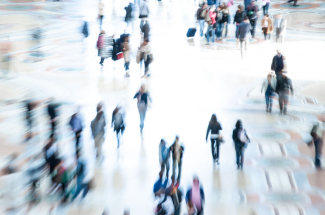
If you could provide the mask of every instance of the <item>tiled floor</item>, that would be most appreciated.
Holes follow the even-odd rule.
[[[276,45],[273,37],[271,43],[265,43],[257,25],[257,38],[251,42],[246,58],[242,60],[234,38],[234,25],[229,25],[229,36],[214,46],[205,46],[198,36],[188,40],[185,35],[188,28],[195,25],[194,16],[197,4],[191,0],[168,1],[162,0],[161,4],[154,0],[149,0],[151,13],[149,19],[151,30],[151,43],[155,60],[150,67],[151,78],[143,78],[133,54],[130,69],[131,78],[124,78],[123,62],[106,61],[104,67],[100,68],[95,46],[99,28],[97,21],[97,1],[75,0],[58,2],[36,1],[1,0],[0,15],[1,51],[13,54],[9,66],[1,62],[1,71],[10,70],[0,78],[0,139],[1,143],[0,158],[4,164],[8,155],[17,152],[23,157],[39,152],[46,140],[50,126],[43,106],[37,111],[38,135],[29,143],[23,142],[25,127],[21,102],[25,96],[40,100],[51,97],[62,103],[59,129],[61,137],[59,141],[60,153],[73,163],[73,137],[67,125],[69,117],[79,105],[85,122],[85,129],[82,139],[83,153],[89,164],[89,172],[95,176],[95,187],[83,202],[55,209],[55,214],[101,214],[105,207],[113,215],[121,214],[125,208],[129,208],[132,215],[154,214],[155,201],[151,190],[159,172],[158,145],[162,137],[170,144],[177,133],[185,146],[181,185],[183,192],[187,190],[193,174],[199,175],[206,194],[205,214],[246,215],[260,214],[265,215],[325,215],[324,200],[324,171],[315,169],[313,163],[314,149],[307,146],[303,141],[310,131],[312,123],[325,112],[323,91],[324,81],[324,7],[321,1],[300,1],[301,5],[308,4],[294,9],[283,5],[284,1],[271,2],[270,15],[282,13],[289,23],[284,46]],[[281,48],[288,60],[289,74],[295,89],[295,96],[291,97],[288,115],[280,115],[276,104],[272,114],[265,114],[264,98],[260,91],[262,81],[270,70],[271,60],[277,48]],[[104,148],[105,160],[101,167],[96,166],[94,160],[94,146],[90,134],[89,123],[94,118],[96,103],[101,100],[105,102],[108,122],[115,105],[122,104],[126,112],[126,129],[121,147],[117,150],[116,136],[108,126]],[[122,21],[127,0],[105,0],[106,12],[103,27],[110,36],[123,34],[126,24]],[[245,153],[245,166],[243,171],[236,171],[234,150],[231,134],[237,119],[242,119],[252,141]],[[222,125],[225,144],[221,146],[220,166],[213,165],[210,144],[205,143],[205,131],[212,113],[216,113]],[[147,113],[143,137],[139,131],[139,119],[136,103],[132,98],[142,83],[146,85],[153,101]],[[42,184],[42,202],[31,210],[28,214],[48,214],[52,200],[45,194],[49,181],[45,178]],[[37,25],[41,25],[45,36],[42,40],[43,61],[38,61],[33,52],[36,44],[30,34]],[[131,47],[135,55],[140,40],[139,20],[135,19]],[[89,22],[90,37],[83,41],[81,33],[82,19]],[[0,177],[2,194],[8,180]],[[0,203],[2,212],[8,205],[1,199]],[[13,214],[27,214],[25,208]],[[182,215],[186,212],[186,205],[183,201]],[[234,15],[236,5],[230,9]],[[126,30],[132,33],[132,26]]]

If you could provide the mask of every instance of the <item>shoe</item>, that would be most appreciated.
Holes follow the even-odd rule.
[[[130,75],[129,74],[125,74],[125,77],[130,77]]]
[[[300,5],[293,5],[291,6],[297,7]]]
[[[214,43],[210,43],[210,46],[214,46],[215,44]]]
[[[238,166],[237,164],[237,170],[241,169],[240,168],[239,164]]]
[[[103,68],[103,64],[102,63],[98,63],[102,66]]]
[[[216,163],[219,165],[220,165],[219,161],[220,160],[216,159]]]
[[[206,43],[205,45],[210,45],[210,43]]]

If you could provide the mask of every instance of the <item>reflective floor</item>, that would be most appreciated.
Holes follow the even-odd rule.
[[[131,34],[131,51],[130,78],[124,78],[123,59],[116,62],[106,60],[102,69],[98,62],[96,45],[99,28],[97,17],[98,2],[94,0],[68,0],[59,2],[24,0],[1,0],[0,15],[1,53],[11,53],[13,58],[9,62],[1,62],[0,97],[0,169],[6,164],[8,155],[16,153],[20,154],[21,167],[18,174],[0,177],[0,196],[11,194],[9,187],[19,183],[12,198],[24,196],[23,174],[28,164],[26,158],[40,152],[46,141],[50,128],[43,104],[38,107],[36,134],[28,143],[24,142],[26,127],[23,112],[22,100],[27,97],[39,101],[52,97],[60,103],[59,138],[58,142],[60,154],[70,162],[74,161],[74,137],[68,126],[69,118],[79,106],[86,126],[81,139],[83,155],[88,163],[88,173],[95,177],[95,187],[81,203],[76,202],[64,207],[56,207],[53,214],[101,214],[105,208],[112,215],[122,214],[127,207],[133,215],[153,214],[157,202],[154,198],[152,189],[159,172],[158,144],[163,137],[170,146],[177,134],[185,148],[180,186],[184,194],[191,184],[193,174],[198,174],[206,195],[205,214],[246,215],[325,215],[325,173],[323,169],[316,169],[314,165],[314,147],[309,148],[305,142],[313,123],[325,113],[324,79],[325,15],[324,1],[298,1],[299,7],[292,7],[283,1],[271,1],[270,15],[282,13],[289,23],[284,45],[277,45],[273,34],[270,42],[265,42],[258,24],[256,38],[251,41],[246,56],[242,59],[234,38],[235,25],[229,24],[228,37],[208,47],[198,34],[192,39],[186,39],[187,28],[195,26],[195,13],[198,3],[191,0],[161,1],[149,0],[150,10],[150,36],[154,61],[150,67],[150,77],[143,77],[143,70],[135,61],[136,51],[141,39],[138,19],[128,28],[123,21],[128,0],[105,0],[105,16],[102,27],[110,35],[121,35],[125,30]],[[280,115],[276,99],[272,114],[266,113],[264,96],[260,91],[263,80],[270,71],[272,58],[276,53],[276,49],[281,49],[288,61],[288,76],[292,79],[295,95],[291,97],[287,115]],[[113,129],[108,126],[103,150],[105,158],[101,166],[96,164],[94,146],[89,127],[96,114],[96,106],[99,101],[104,101],[108,123],[117,104],[123,105],[126,115],[126,130],[119,150]],[[241,119],[252,140],[245,153],[245,162],[243,171],[236,170],[234,146],[231,137],[237,119]],[[222,124],[225,142],[220,149],[220,166],[213,164],[210,143],[205,142],[206,128],[213,112]],[[142,137],[139,128],[139,116],[134,96],[141,84],[145,84],[152,97],[152,102],[148,111]],[[54,201],[46,193],[50,182],[46,177],[41,184],[41,202],[26,213],[27,206],[11,214],[48,214]],[[41,24],[45,36],[41,41],[42,60],[34,53],[38,45],[31,35],[34,29]],[[83,20],[88,20],[90,36],[84,40],[81,31]],[[10,206],[6,198],[0,198],[1,214]],[[236,1],[231,9],[232,15],[242,1]],[[182,214],[186,213],[186,203],[182,201]]]

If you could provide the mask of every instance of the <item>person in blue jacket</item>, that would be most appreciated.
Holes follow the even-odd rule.
[[[193,184],[191,188],[187,191],[185,199],[187,204],[190,202],[196,207],[197,211],[197,215],[203,215],[203,211],[205,198],[204,190],[200,184],[199,180],[197,176],[194,176],[193,179]]]

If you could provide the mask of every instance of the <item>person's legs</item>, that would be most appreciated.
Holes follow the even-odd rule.
[[[87,195],[89,188],[89,184],[87,183],[83,183],[82,185],[83,193],[82,198],[83,198]]]
[[[236,156],[236,161],[237,167],[240,167],[240,148],[239,150],[240,147],[236,145],[235,144]]]
[[[256,25],[256,21],[257,20],[253,19],[251,20],[250,21],[252,27],[251,32],[251,34],[252,38],[255,38],[255,33]]]
[[[75,133],[76,143],[76,150],[80,149],[79,148],[79,146],[81,135],[82,130],[80,130]]]
[[[274,95],[273,91],[270,95],[269,93],[269,112],[272,112],[273,102],[273,95],[274,97],[273,93]]]
[[[176,177],[175,176],[176,166],[176,161],[177,160],[173,159],[173,163],[172,176]]]
[[[289,96],[289,91],[287,90],[286,89],[283,93],[283,113],[286,114],[287,112],[287,107]]]
[[[228,29],[228,24],[227,24],[223,27],[225,27],[225,33],[224,37],[226,38],[227,37]]]
[[[235,31],[236,35],[237,40],[238,39],[237,34],[239,27],[239,25],[236,25],[236,33]]]
[[[117,129],[116,132],[117,144],[117,148],[121,147],[120,146],[120,139],[121,133],[121,129]]]
[[[280,28],[276,28],[276,42],[278,42],[280,35]]]
[[[169,160],[168,158],[165,162],[166,170],[166,176],[168,179],[169,174],[169,170],[170,166]]]
[[[321,159],[322,147],[322,143],[321,139],[317,139],[319,140],[314,141],[315,151],[315,163],[316,167],[320,167],[321,165]]]
[[[243,58],[243,45],[244,39],[240,39],[239,38],[240,42],[241,55]]]
[[[145,114],[146,113],[140,113],[140,127],[142,133],[142,131],[144,126]]]
[[[81,181],[78,177],[77,179],[77,188],[75,193],[72,198],[72,201],[78,196],[82,188],[82,179]]]
[[[207,39],[207,43],[211,42],[210,41],[210,31],[212,30],[212,26],[210,24],[207,29],[206,35]]]
[[[103,67],[103,65],[105,58],[103,57],[102,56],[99,64],[101,64]]]
[[[216,150],[217,148],[216,155],[216,159],[218,162],[219,158],[219,148],[220,144],[217,138],[216,141]]]
[[[266,3],[265,8],[265,14],[268,14],[269,7],[270,3]]]
[[[212,43],[215,43],[216,39],[215,29],[212,28]]]
[[[182,159],[181,159],[178,164],[178,175],[177,180],[179,183],[181,178],[182,164]]]
[[[151,57],[147,56],[147,60],[145,62],[145,76],[147,74],[149,70],[150,58]]]
[[[265,95],[266,107],[266,111],[270,110],[269,109],[269,104],[270,96],[268,92],[266,90]]]
[[[283,111],[284,96],[282,91],[279,91],[278,96],[279,106],[281,114]]]
[[[241,168],[243,168],[244,158],[244,147],[241,147],[240,152],[240,162]]]
[[[200,30],[200,36],[203,37],[203,33],[204,29],[205,20],[199,20]]]
[[[266,5],[264,5],[263,8],[263,14],[265,17],[266,11]]]
[[[215,151],[215,143],[216,145],[215,141],[216,143],[215,139],[211,139],[211,149],[213,160],[217,159],[216,158]]]

